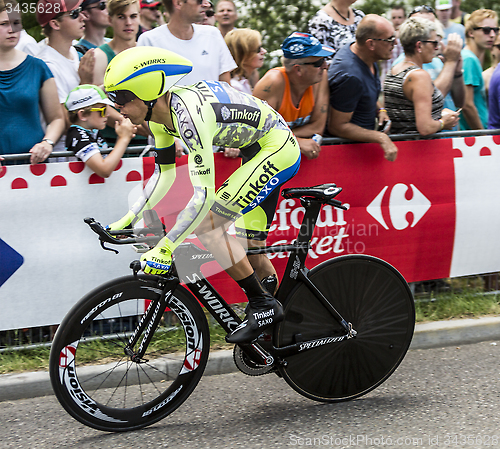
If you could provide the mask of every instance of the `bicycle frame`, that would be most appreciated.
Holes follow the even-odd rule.
[[[324,203],[318,200],[301,198],[301,202],[306,211],[295,244],[269,246],[247,250],[248,255],[282,252],[291,252],[288,261],[276,298],[283,303],[290,292],[300,283],[304,283],[319,301],[330,311],[333,316],[345,329],[346,335],[326,337],[301,342],[281,348],[271,347],[265,349],[256,343],[245,345],[240,345],[254,361],[260,364],[267,365],[274,363],[274,359],[287,356],[325,344],[339,342],[356,335],[356,331],[352,329],[352,325],[346,322],[335,308],[307,277],[308,270],[305,264],[315,224],[321,208]],[[201,272],[202,265],[215,259],[211,253],[198,247],[191,243],[184,243],[179,246],[175,253],[175,267],[179,276],[188,288],[227,333],[233,331],[241,322],[240,318],[204,276]]]
[[[295,244],[277,245],[249,249],[246,254],[251,255],[282,252],[291,252],[276,297],[284,305],[289,294],[300,284],[304,284],[325,307],[345,330],[345,334],[338,336],[328,336],[300,342],[281,348],[266,344],[266,350],[258,343],[241,344],[239,345],[253,361],[261,365],[272,365],[278,357],[278,363],[285,363],[280,358],[323,345],[339,342],[356,336],[356,332],[308,277],[308,270],[305,264],[317,218],[323,205],[331,204],[335,207],[344,208],[340,202],[332,199],[328,201],[307,197],[300,197],[301,203],[305,210],[304,216]],[[166,277],[158,276],[158,287],[163,291],[157,301],[152,301],[145,315],[129,340],[126,353],[134,361],[140,363],[153,333],[161,318],[159,311],[169,306],[169,300],[174,294],[180,279],[227,333],[232,332],[241,322],[240,318],[204,276],[201,271],[201,266],[215,259],[211,253],[191,243],[183,243],[176,249],[173,272]],[[140,242],[149,244],[157,242],[163,229],[160,220],[150,220],[153,225],[138,232],[135,238],[116,239],[91,218],[83,220],[100,236],[101,244],[104,249],[117,251],[105,246],[105,242],[121,245]],[[123,230],[112,234],[130,236],[134,235],[134,230]],[[136,275],[140,268],[139,262],[134,262],[130,265]],[[140,334],[144,335],[137,351],[131,350],[138,342]],[[155,238],[146,234],[155,232]],[[342,190],[337,189],[336,194]]]

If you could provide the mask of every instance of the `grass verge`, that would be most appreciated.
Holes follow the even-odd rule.
[[[500,295],[482,293],[478,290],[468,290],[464,293],[442,293],[424,297],[417,295],[415,305],[417,323],[462,318],[477,318],[481,316],[500,316]],[[14,373],[30,371],[48,371],[49,347],[40,347],[30,349],[0,352],[0,374]],[[224,339],[225,333],[218,325],[212,325],[210,329],[211,339],[211,350],[230,349],[234,346],[227,344]],[[169,349],[174,352],[184,349],[174,343]],[[239,313],[244,308],[240,307]]]

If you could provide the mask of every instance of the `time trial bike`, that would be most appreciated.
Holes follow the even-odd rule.
[[[133,274],[115,279],[91,291],[72,308],[57,330],[50,353],[50,377],[56,396],[67,412],[83,424],[105,431],[125,431],[138,429],[156,422],[173,412],[189,397],[201,378],[208,359],[210,344],[209,326],[201,303],[228,334],[240,324],[242,320],[202,274],[200,266],[215,259],[209,252],[191,243],[183,243],[175,250],[173,268],[166,276],[140,274],[140,261],[132,262]],[[252,376],[273,373],[281,377],[300,394],[317,401],[332,402],[351,400],[369,392],[386,380],[400,364],[410,345],[415,325],[414,301],[407,283],[401,274],[387,262],[368,255],[346,255],[330,259],[309,270],[305,264],[316,221],[323,204],[346,209],[335,197],[343,190],[333,183],[307,188],[288,188],[281,191],[284,198],[298,198],[305,210],[298,236],[294,244],[276,245],[248,250],[248,254],[287,252],[290,256],[276,296],[284,307],[284,319],[251,343],[235,345],[233,353],[236,366],[244,373]],[[131,244],[150,248],[164,236],[164,226],[154,213],[144,212],[145,229],[110,232],[90,217],[84,220],[99,236],[102,246],[107,250],[106,244]],[[184,348],[179,354],[171,349]]]

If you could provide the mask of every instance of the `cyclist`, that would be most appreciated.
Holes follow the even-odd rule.
[[[201,81],[191,86],[173,86],[193,69],[190,61],[170,51],[152,47],[136,47],[121,52],[108,65],[104,79],[104,86],[109,98],[126,118],[138,125],[146,121],[155,139],[156,155],[156,171],[146,186],[142,197],[123,218],[109,226],[111,230],[120,230],[139,221],[146,204],[150,209],[168,192],[175,178],[175,154],[174,137],[182,139],[189,150],[188,169],[194,193],[186,207],[179,215],[173,227],[155,247],[142,255],[141,260],[145,262],[144,272],[150,274],[164,274],[170,270],[173,250],[193,231],[225,270],[245,290],[249,303],[244,321],[226,338],[229,343],[251,342],[264,330],[282,319],[283,315],[282,307],[264,287],[247,258],[245,249],[235,238],[227,234],[227,227],[240,216],[246,227],[257,233],[267,234],[279,196],[279,187],[295,175],[300,165],[300,150],[296,139],[281,116],[263,101],[235,90],[227,84],[216,81]],[[245,162],[215,192],[213,145],[240,148]],[[262,203],[266,198],[275,200],[271,214],[262,209]]]

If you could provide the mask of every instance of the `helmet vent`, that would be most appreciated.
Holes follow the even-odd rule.
[[[161,75],[162,80],[160,89],[158,93],[158,95],[162,95],[164,86],[165,84],[165,74],[162,70],[161,72],[162,77]]]

